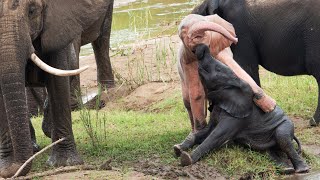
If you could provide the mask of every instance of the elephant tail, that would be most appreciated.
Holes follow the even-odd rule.
[[[302,152],[301,148],[301,144],[297,137],[295,135],[293,138],[296,142],[298,146],[298,150],[297,152],[300,156]]]

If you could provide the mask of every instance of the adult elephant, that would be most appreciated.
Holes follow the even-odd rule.
[[[320,1],[316,0],[302,1],[280,0],[271,0],[267,1],[263,0],[206,0],[191,12],[195,14],[206,15],[217,14],[232,24],[236,30],[239,41],[237,45],[231,47],[234,55],[234,59],[238,62],[245,71],[251,75],[256,82],[260,85],[259,75],[258,70],[260,65],[268,70],[278,74],[287,76],[307,74],[315,77],[319,87],[320,79],[320,22],[319,15]],[[318,96],[318,105],[315,113],[313,117],[310,121],[310,125],[318,125],[320,120],[320,105],[319,107],[320,96]]]
[[[80,50],[81,46],[91,43],[93,48],[96,62],[97,66],[97,80],[100,85],[105,88],[110,88],[114,87],[115,83],[111,65],[109,53],[110,45],[110,40],[112,20],[113,4],[113,0],[111,0],[104,12],[100,14],[99,20],[94,23],[87,29],[82,32],[78,37],[74,39],[73,43],[75,50],[76,58],[73,58],[70,65],[71,69],[75,69],[79,68],[79,62]],[[33,87],[27,87],[27,97],[29,113],[30,117],[38,115],[39,111],[43,113],[44,107],[44,102],[47,94],[45,88]],[[70,90],[71,96],[70,100],[71,104],[71,110],[77,109],[79,104],[77,95],[78,97],[80,90],[80,80],[79,76],[72,76],[70,80]],[[43,132],[49,137],[51,137],[52,121],[48,118],[44,118],[43,125]],[[34,151],[38,151],[39,147],[36,142],[35,131],[30,121],[30,128]]]
[[[68,77],[59,77],[41,71],[29,60],[31,59],[39,65],[43,65],[48,68],[44,62],[39,60],[39,56],[48,64],[56,68],[65,69],[69,69],[72,61],[76,58],[74,47],[72,43],[82,32],[90,28],[90,26],[96,23],[112,1],[106,0],[30,0],[26,1],[14,0],[4,0],[0,2],[0,63],[0,112],[1,116],[0,137],[0,177],[10,177],[15,173],[22,163],[32,155],[32,148],[27,111],[27,107],[25,85],[36,85],[44,83],[48,91],[50,112],[49,114],[53,120],[52,141],[55,141],[66,136],[67,139],[53,148],[48,161],[49,165],[58,166],[74,165],[84,163],[77,152],[72,130],[70,100],[70,86]],[[82,69],[68,73],[57,69],[58,73],[62,72],[65,75],[71,75],[78,74]],[[31,162],[24,170],[21,175],[27,174],[31,167]]]
[[[75,69],[79,68],[79,62],[80,50],[81,46],[91,43],[93,48],[96,62],[97,66],[97,79],[98,83],[104,87],[109,88],[114,87],[115,83],[111,65],[109,53],[110,45],[110,39],[112,20],[113,4],[113,0],[111,1],[105,11],[92,26],[90,21],[90,27],[82,32],[78,37],[74,39],[73,44],[75,49],[76,57],[78,58],[73,58],[73,61],[71,61],[71,68]],[[27,92],[30,98],[30,103],[29,108],[33,109],[36,108],[42,109],[45,93],[42,88],[35,88],[31,87],[27,88]],[[71,79],[71,87],[70,91],[71,95],[71,108],[74,109],[78,107],[77,94],[80,90],[80,81],[79,76],[72,76]],[[38,113],[35,111],[31,111],[32,116]]]

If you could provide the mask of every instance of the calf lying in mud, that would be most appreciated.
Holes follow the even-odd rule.
[[[238,78],[230,68],[215,59],[210,55],[210,51],[207,45],[202,44],[195,46],[195,53],[199,61],[199,73],[204,86],[207,91],[207,95],[212,104],[212,117],[207,127],[201,130],[195,134],[194,144],[188,144],[190,149],[196,144],[201,144],[189,154],[185,151],[181,151],[181,165],[186,166],[196,162],[207,153],[218,148],[225,143],[232,140],[238,143],[247,145],[256,150],[267,150],[273,159],[285,166],[286,173],[295,172],[299,173],[308,172],[309,168],[294,148],[292,141],[294,139],[298,142],[300,152],[300,143],[294,135],[294,126],[292,122],[277,105],[273,111],[267,113],[263,112],[260,108],[255,105],[253,101],[253,91],[247,83]],[[294,168],[284,161],[278,156],[279,152],[284,152],[291,161]]]

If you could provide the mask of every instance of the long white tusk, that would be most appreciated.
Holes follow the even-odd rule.
[[[31,60],[41,69],[51,74],[58,76],[70,76],[77,75],[86,70],[90,67],[89,66],[85,66],[79,69],[73,70],[63,70],[55,68],[52,67],[43,62],[34,52],[31,56]]]

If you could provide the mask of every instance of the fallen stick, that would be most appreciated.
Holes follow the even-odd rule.
[[[14,178],[17,180],[24,180],[38,178],[42,177],[55,175],[59,174],[66,173],[74,172],[80,170],[99,170],[99,168],[95,166],[91,165],[81,165],[79,166],[74,166],[62,167],[55,169],[43,172],[37,173],[31,175]]]
[[[58,140],[47,146],[38,152],[36,153],[27,160],[17,171],[14,176],[10,177],[13,178],[17,178],[22,171],[27,165],[30,162],[37,156],[39,155],[48,149],[57,144],[65,140],[67,138],[62,138]]]

